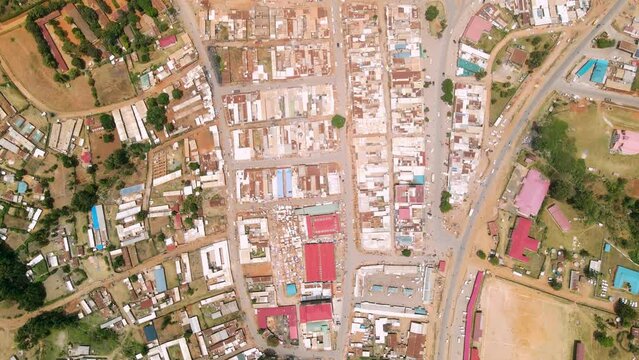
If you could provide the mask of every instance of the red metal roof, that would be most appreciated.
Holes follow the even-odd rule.
[[[297,320],[297,315],[296,306],[293,305],[289,306],[284,306],[269,308],[263,308],[257,309],[257,315],[258,325],[260,329],[267,329],[267,318],[275,316],[285,316],[288,318],[289,330],[289,337],[292,339],[298,339]]]
[[[571,228],[571,224],[559,207],[557,204],[554,204],[547,208],[547,209],[553,219],[563,232],[568,232]]]
[[[467,304],[466,312],[466,316],[464,343],[463,360],[468,360],[472,357],[471,342],[472,320],[472,315],[474,310],[476,306],[476,302],[480,292],[483,281],[484,274],[482,271],[478,271],[475,280],[469,302]]]
[[[575,343],[574,356],[574,360],[583,360],[585,357],[585,348],[582,342],[580,341],[576,341]]]
[[[516,205],[520,214],[527,217],[536,216],[540,209],[544,199],[549,189],[550,181],[543,176],[540,172],[535,169],[531,169],[526,176],[521,189],[516,197],[515,202]]]
[[[424,185],[396,185],[395,189],[396,203],[422,204],[424,201]]]
[[[477,348],[473,348],[471,349],[470,360],[480,360],[479,353],[479,349]]]
[[[438,264],[438,268],[439,272],[444,273],[446,269],[446,261],[444,260],[440,260]]]
[[[325,215],[306,216],[306,222],[308,235],[311,239],[316,236],[321,236],[330,235],[338,233],[340,229],[339,222],[339,216],[336,214],[327,214]]]
[[[300,323],[304,323],[317,321],[332,320],[332,307],[330,303],[320,303],[322,304],[300,305]]]
[[[473,328],[473,340],[478,342],[482,335],[482,312],[478,310],[475,314]]]
[[[46,27],[46,23],[55,18],[60,16],[60,11],[56,11],[51,13],[45,17],[36,20],[36,23],[39,27],[46,42],[49,47],[51,52],[55,59],[58,64],[58,68],[63,72],[70,70],[64,59],[60,51],[54,41],[49,31]]]
[[[334,243],[317,243],[315,244],[306,244],[304,247],[306,281],[311,282],[332,281],[336,279],[334,247]]]
[[[172,36],[167,36],[163,38],[159,39],[159,45],[161,48],[165,48],[174,44],[177,43],[177,39],[176,35],[170,35]]]
[[[528,235],[532,226],[532,221],[526,218],[518,217],[515,224],[512,234],[510,247],[508,255],[513,258],[523,262],[528,262],[529,260],[524,254],[525,250],[536,251],[538,250],[540,244],[538,240],[530,237]]]

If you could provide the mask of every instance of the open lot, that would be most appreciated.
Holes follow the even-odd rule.
[[[4,34],[0,35],[0,57],[5,70],[13,75],[14,79],[25,87],[33,98],[55,111],[73,111],[90,109],[94,107],[94,101],[86,77],[82,76],[70,82],[68,87],[57,83],[53,80],[54,70],[44,66],[40,55],[37,51],[36,44],[32,36],[24,28],[20,27]]]
[[[577,149],[577,156],[585,159],[586,165],[607,176],[616,174],[631,180],[639,177],[639,157],[615,154],[609,153],[609,146],[612,130],[616,127],[628,130],[639,131],[639,113],[628,109],[610,105],[600,105],[584,102],[560,107],[555,110],[555,116],[569,124],[570,128],[570,136],[574,138]]]
[[[95,84],[99,99],[102,105],[105,105],[120,102],[134,97],[136,94],[130,79],[126,64],[123,62],[119,62],[114,65],[107,64],[92,71],[93,78],[95,79]]]
[[[505,280],[494,278],[487,278],[481,296],[481,309],[484,314],[483,323],[484,327],[480,357],[493,360],[555,359],[560,360],[571,359],[574,341],[581,340],[586,348],[586,359],[608,359],[609,348],[604,348],[594,342],[592,335],[595,329],[594,315],[591,311],[572,303],[564,302],[560,299]],[[630,358],[625,353],[616,359]]]

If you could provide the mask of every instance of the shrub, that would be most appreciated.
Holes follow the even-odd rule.
[[[447,191],[442,191],[441,196],[440,205],[439,207],[441,212],[444,213],[448,212],[448,211],[452,210],[452,206],[449,201],[451,196],[451,194]]]
[[[482,250],[478,250],[476,253],[476,254],[479,258],[483,260],[486,259],[486,253]]]
[[[183,91],[177,88],[172,90],[172,97],[177,100],[181,99],[183,96]]]
[[[280,343],[280,341],[278,337],[272,334],[267,337],[267,345],[271,347],[277,347]]]
[[[104,135],[103,136],[102,138],[105,143],[112,143],[114,140],[114,134],[112,133],[108,133]]]
[[[401,252],[403,256],[408,257],[410,257],[412,253],[413,252],[409,249],[403,249]]]

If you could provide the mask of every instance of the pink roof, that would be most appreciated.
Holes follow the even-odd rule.
[[[335,234],[340,231],[339,220],[339,216],[336,214],[327,214],[325,215],[307,216],[306,221],[308,236],[312,238],[316,236],[322,236]]]
[[[559,207],[557,204],[554,204],[547,208],[547,209],[553,219],[563,232],[568,232],[571,228],[571,224]]]
[[[424,201],[424,185],[395,185],[395,197],[397,203],[422,204]]]
[[[446,261],[444,260],[440,260],[438,264],[438,268],[439,272],[444,273],[446,269]]]
[[[404,220],[410,220],[411,218],[410,213],[410,209],[406,207],[403,207],[399,209],[399,219]]]
[[[471,349],[472,341],[471,337],[473,314],[479,294],[483,281],[484,274],[482,271],[478,271],[475,280],[470,298],[467,304],[465,319],[466,319],[464,333],[465,331],[464,341],[463,360],[468,360],[472,357],[472,353]]]
[[[284,306],[268,308],[261,308],[257,309],[257,315],[258,327],[261,329],[267,329],[267,318],[275,316],[286,316],[288,320],[289,328],[289,337],[292,339],[298,339],[297,320],[297,315],[296,306],[292,305],[288,306]]]
[[[478,348],[473,348],[472,347],[471,352],[470,360],[480,360],[479,353],[479,352]]]
[[[492,24],[488,21],[476,15],[471,18],[471,19],[467,26],[463,35],[466,39],[475,43],[479,41],[481,37],[484,32],[488,32],[492,29]]]
[[[473,328],[473,340],[478,342],[482,335],[482,312],[478,310],[475,314]]]
[[[90,151],[86,150],[83,150],[82,155],[81,153],[80,159],[82,162],[82,163],[87,165],[91,163],[92,157]]]
[[[515,226],[512,232],[511,242],[508,255],[513,258],[523,262],[528,262],[529,260],[524,254],[525,250],[529,250],[534,252],[538,250],[540,243],[537,239],[532,238],[528,235],[532,226],[532,221],[526,218],[518,217],[516,221]]]
[[[611,152],[619,153],[625,155],[634,155],[639,154],[639,132],[630,131],[626,130],[615,130],[613,133],[613,144],[611,150]]]
[[[332,281],[336,279],[335,261],[334,252],[334,243],[317,243],[315,244],[308,244],[304,245],[305,269],[307,282],[311,282]]]
[[[305,323],[309,322],[331,320],[332,318],[332,307],[330,303],[320,303],[322,304],[302,305],[300,307],[300,323]]]
[[[171,35],[163,38],[159,39],[159,45],[161,48],[165,48],[174,44],[177,42],[177,38],[176,35]]]
[[[526,176],[523,182],[523,184],[515,200],[515,204],[520,214],[527,217],[536,216],[539,211],[550,186],[550,181],[543,176],[537,169],[531,169]]]

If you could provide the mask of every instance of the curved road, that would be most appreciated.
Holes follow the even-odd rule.
[[[521,114],[518,121],[509,137],[504,139],[509,145],[514,143],[528,123],[529,118],[552,90],[554,90],[579,55],[601,31],[598,25],[588,33],[565,58],[562,63],[547,75],[548,82],[541,86]],[[468,220],[468,225],[463,233],[459,246],[456,253],[458,254],[450,271],[453,274],[444,298],[445,303],[441,323],[447,328],[451,314],[452,306],[451,302],[457,290],[455,285],[458,281],[460,272],[471,237],[471,231],[476,227],[477,215],[478,211],[474,211]],[[622,9],[626,2],[625,0],[617,0],[613,6],[599,22],[603,26],[609,24]],[[490,173],[486,180],[486,184],[482,189],[480,195],[475,204],[474,209],[479,209],[483,207],[489,189],[493,184],[496,177],[495,173]],[[446,342],[449,332],[440,332],[437,359],[442,360],[447,359],[447,349]],[[510,146],[503,146],[497,155],[493,167],[498,170],[504,163],[511,148]]]

